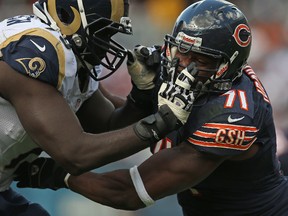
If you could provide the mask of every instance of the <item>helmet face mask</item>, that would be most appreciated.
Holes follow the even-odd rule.
[[[92,21],[84,28],[80,34],[76,40],[72,40],[72,44],[74,43],[78,50],[80,55],[83,60],[91,65],[98,65],[100,64],[106,68],[110,72],[103,77],[97,77],[97,74],[91,74],[95,80],[101,80],[109,76],[117,70],[121,65],[125,59],[127,54],[127,50],[121,45],[112,39],[113,35],[120,32],[128,35],[130,30],[125,29],[125,26],[119,23],[116,23],[111,20],[106,18],[100,17]],[[77,40],[81,39],[81,45],[77,47]],[[93,70],[89,72],[93,73]]]
[[[177,72],[180,73],[184,68],[189,67],[190,64],[193,64],[196,69],[195,69],[193,74],[191,74],[195,79],[191,87],[191,88],[197,96],[200,91],[205,92],[210,90],[217,78],[216,76],[222,62],[227,62],[228,57],[225,54],[218,51],[192,44],[179,38],[178,35],[176,38],[170,35],[165,35],[165,44],[164,49],[166,53],[163,55],[162,66],[162,70],[166,76],[170,76],[169,71],[171,67],[175,67]],[[181,63],[180,59],[184,59],[186,58],[191,59],[188,65]],[[180,32],[181,38],[182,38],[184,32]],[[193,40],[198,40],[194,38]]]
[[[93,79],[98,80],[104,79],[114,73],[121,65],[125,59],[128,51],[121,45],[112,39],[113,35],[119,33],[132,34],[131,22],[128,16],[129,5],[127,0],[69,0],[38,0],[33,6],[33,13],[49,25],[55,30],[60,32],[70,44],[74,52],[85,71],[88,72]],[[103,77],[98,77],[98,76],[94,69],[94,65],[103,65],[109,73]]]
[[[217,67],[208,69],[211,76],[202,85],[201,91],[210,92],[222,92],[230,89],[234,80],[242,74],[242,70],[245,65],[250,52],[251,42],[251,34],[246,17],[237,7],[229,2],[220,0],[204,0],[195,3],[186,8],[179,16],[175,24],[172,35],[166,35],[164,40],[165,42],[162,66],[164,74],[168,71],[172,61],[175,56],[175,47],[177,47],[177,52],[184,53],[195,53],[209,57],[218,61]],[[199,71],[203,70],[198,68]]]

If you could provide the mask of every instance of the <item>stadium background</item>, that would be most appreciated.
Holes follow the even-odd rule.
[[[249,63],[254,69],[262,81],[267,90],[274,107],[274,115],[277,127],[279,151],[283,151],[287,147],[288,121],[288,95],[285,88],[288,84],[288,76],[287,72],[288,64],[288,0],[230,0],[234,3],[246,14],[252,28],[253,42]],[[13,188],[20,192],[32,201],[40,203],[50,212],[52,216],[89,216],[93,215],[110,216],[153,216],[151,215],[164,216],[171,215],[176,216],[181,215],[181,209],[177,206],[175,195],[159,201],[153,206],[133,212],[117,210],[97,204],[83,197],[68,190],[61,189],[57,191],[30,189],[17,189],[13,183]],[[189,4],[196,1],[190,0],[130,0],[131,5],[130,16],[132,20],[133,28],[133,35],[128,39],[121,36],[116,38],[130,50],[137,44],[147,45],[162,44],[164,35],[171,32],[177,15]],[[28,14],[32,13],[32,6],[33,0],[0,0],[0,20],[15,15]],[[124,64],[120,70],[111,77],[103,81],[103,84],[114,93],[126,96],[130,90],[131,86]],[[145,150],[137,154],[94,171],[101,172],[119,168],[128,168],[143,161],[150,155],[149,151]]]

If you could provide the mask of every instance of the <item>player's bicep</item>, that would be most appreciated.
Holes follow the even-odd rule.
[[[192,187],[203,180],[213,172],[225,159],[224,157],[214,156],[206,154],[201,153],[196,151],[194,147],[186,143],[182,143],[182,144],[176,147],[169,149],[165,149],[159,152],[151,157],[138,167],[138,169],[145,187],[149,195],[155,200],[167,196],[177,193],[188,188]]]
[[[35,142],[44,150],[51,154],[56,156],[62,153],[65,148],[68,153],[72,146],[70,141],[76,139],[77,135],[79,135],[82,129],[77,119],[61,95],[56,89],[56,88],[50,85],[26,76],[22,75],[15,71],[4,62],[0,62],[0,94],[11,103],[12,103],[24,128]]]

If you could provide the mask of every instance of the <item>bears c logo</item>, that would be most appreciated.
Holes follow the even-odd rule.
[[[239,24],[235,29],[233,36],[237,44],[242,47],[247,47],[251,42],[251,35],[248,35],[247,39],[245,40],[241,39],[240,35],[241,31],[248,31],[246,32],[251,33],[250,29],[247,25],[243,24]]]

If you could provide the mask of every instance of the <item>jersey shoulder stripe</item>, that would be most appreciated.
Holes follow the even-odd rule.
[[[243,151],[248,149],[255,141],[258,130],[255,126],[235,125],[231,124],[211,123],[205,124],[188,138],[188,142],[192,143],[192,144],[204,147],[213,147],[231,149]]]

